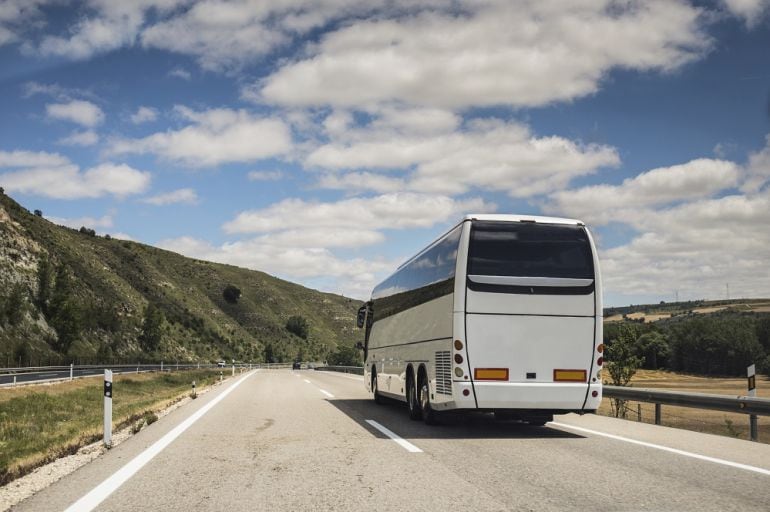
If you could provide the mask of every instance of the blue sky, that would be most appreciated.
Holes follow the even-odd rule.
[[[455,2],[379,0],[365,3],[348,0],[235,1],[143,0],[134,2],[43,0],[3,0],[0,11],[0,186],[29,209],[39,209],[52,221],[163,247],[191,256],[262,270],[312,287],[360,298],[402,261],[469,212],[505,212],[583,218],[599,238],[606,303],[612,305],[679,299],[724,298],[728,282],[731,297],[770,296],[770,30],[770,4],[767,0],[661,1],[459,1]]]

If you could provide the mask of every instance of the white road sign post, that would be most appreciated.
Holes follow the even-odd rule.
[[[756,386],[755,365],[753,364],[747,367],[748,387],[748,397],[756,397]],[[758,419],[757,415],[749,415],[750,423],[750,437],[752,441],[758,441]]]
[[[105,368],[104,377],[104,445],[108,448],[110,448],[112,444],[112,410],[113,388],[113,375],[111,370]]]

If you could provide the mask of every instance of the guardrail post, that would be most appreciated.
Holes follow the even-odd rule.
[[[232,376],[235,376],[235,366],[233,363],[232,368]]]
[[[15,374],[13,377],[13,387],[15,387],[17,383],[17,378]]]
[[[70,366],[70,371],[69,380],[72,381],[73,379],[73,377],[74,363],[71,363]]]
[[[163,361],[161,361],[160,366],[160,371],[163,372]]]
[[[655,403],[655,424],[657,425],[661,425],[661,404],[659,403]]]
[[[112,445],[112,409],[113,387],[113,378],[112,371],[106,368],[104,371],[104,445],[109,449]]]

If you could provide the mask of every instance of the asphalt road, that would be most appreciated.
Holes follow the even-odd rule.
[[[81,498],[96,496],[97,510],[123,511],[148,510],[196,511],[307,510],[551,510],[608,511],[625,510],[770,511],[770,446],[732,439],[595,416],[563,415],[544,428],[495,421],[489,414],[447,418],[435,428],[409,420],[403,405],[376,405],[364,390],[360,377],[311,371],[263,370],[235,379],[170,414],[96,460],[19,505],[21,511],[63,510],[77,502],[78,510],[89,510]],[[405,439],[406,445],[395,442],[366,420],[372,421]],[[112,475],[108,489],[98,485]]]

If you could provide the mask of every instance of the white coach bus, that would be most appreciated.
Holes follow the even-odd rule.
[[[379,404],[384,397],[407,402],[410,418],[433,423],[442,411],[457,410],[492,411],[499,418],[523,420],[538,426],[552,420],[555,413],[596,411],[601,401],[602,333],[602,299],[598,257],[591,234],[581,221],[558,218],[484,214],[466,216],[460,223],[398,268],[396,272],[374,288],[371,298],[359,311],[358,326],[364,328],[365,385]]]

